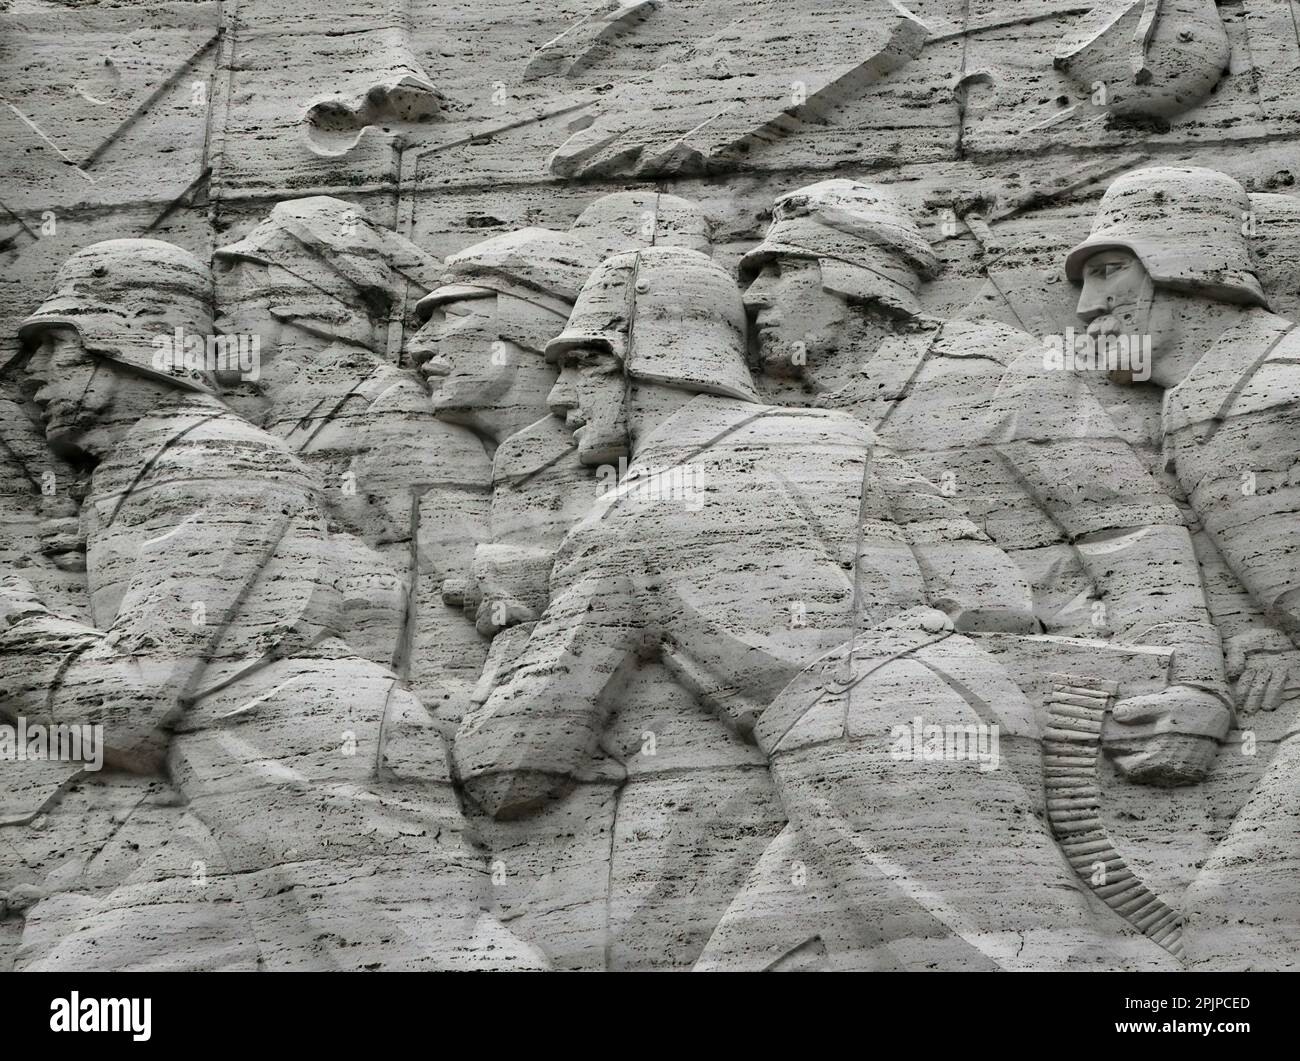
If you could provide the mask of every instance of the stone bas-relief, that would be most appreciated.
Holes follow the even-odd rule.
[[[1119,2],[1026,17],[990,5],[877,3],[859,22],[787,7],[644,3],[488,13],[471,43],[440,34],[441,0],[379,15],[338,0],[285,33],[282,80],[267,92],[257,34],[286,16],[253,0],[228,25],[196,112],[209,129],[195,185],[87,198],[61,187],[52,222],[17,170],[0,195],[18,226],[0,246],[16,280],[0,296],[0,967],[129,970],[1175,970],[1300,968],[1295,736],[1300,694],[1300,578],[1296,570],[1300,268],[1294,87],[1276,75],[1300,62],[1271,3]],[[114,138],[156,134],[140,109],[82,167],[115,173]],[[79,79],[88,106],[104,106],[113,76]],[[348,71],[343,81],[301,77],[316,56]],[[134,99],[174,55],[130,70]],[[110,31],[98,14],[77,56]]]
[[[207,901],[185,905],[196,947],[181,963],[201,967],[253,964],[260,968],[473,967],[477,931],[511,944],[505,928],[484,922],[479,897],[488,874],[467,843],[442,741],[430,717],[392,671],[354,654],[344,639],[336,555],[318,482],[280,439],[244,420],[217,399],[212,372],[159,365],[151,336],[158,327],[210,335],[208,269],[190,254],[160,241],[122,240],[92,245],[67,262],[53,294],[22,327],[30,353],[19,368],[41,412],[49,441],[94,465],[82,510],[93,626],[54,616],[20,575],[6,576],[5,712],[44,723],[102,726],[108,764],[133,773],[165,773],[225,859],[210,869],[237,898],[223,909]],[[179,881],[162,850],[151,854],[121,887],[78,911],[65,937],[32,957],[33,968],[148,967],[163,961],[157,932],[141,932],[164,908],[138,877],[164,893]],[[545,965],[526,945],[516,942],[517,961],[526,966]],[[401,924],[416,935],[388,954]],[[330,820],[353,823],[336,836]]]

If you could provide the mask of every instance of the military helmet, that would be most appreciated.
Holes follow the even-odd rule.
[[[678,386],[684,389],[753,401],[759,400],[745,360],[746,324],[740,293],[728,272],[702,253],[682,247],[653,247],[612,256],[603,262],[582,288],[564,331],[546,346],[547,359],[556,360],[571,349],[592,346],[610,351],[622,361],[628,377]]]
[[[598,263],[596,252],[583,240],[573,235],[538,227],[529,227],[481,241],[449,257],[439,284],[419,301],[416,308],[418,317],[427,318],[434,307],[450,301],[492,293],[508,294],[541,306],[563,317],[567,317],[580,289]]]
[[[40,307],[20,324],[18,334],[23,346],[9,364],[25,359],[42,330],[59,325],[75,329],[87,351],[125,365],[144,376],[162,380],[193,392],[219,394],[215,373],[193,361],[187,368],[179,356],[160,359],[160,340],[170,343],[178,333],[207,340],[212,334],[212,279],[209,267],[185,249],[160,240],[131,238],[101,241],[73,253],[58,271],[52,291]]]
[[[609,193],[597,199],[582,211],[571,227],[571,232],[590,243],[602,259],[611,255],[652,246],[681,246],[709,254],[711,245],[707,220],[697,204],[679,196],[647,190],[634,190]]]
[[[1234,179],[1217,171],[1196,167],[1153,166],[1128,172],[1115,179],[1102,198],[1089,237],[1073,249],[1066,258],[1065,273],[1072,282],[1081,284],[1084,262],[1095,253],[1110,249],[1127,249],[1140,260],[1154,282],[1230,302],[1268,306],[1255,270],[1244,231],[1252,206],[1245,189]]]
[[[780,196],[773,205],[771,224],[762,242],[743,256],[740,262],[741,283],[748,286],[767,262],[779,257],[816,258],[820,264],[823,287],[850,300],[878,302],[898,314],[915,315],[921,311],[916,296],[922,278],[932,277],[938,270],[938,259],[908,213],[889,190],[881,186],[840,178],[819,182]]]
[[[302,300],[272,308],[283,319],[313,319],[320,329],[339,338],[365,345],[373,344],[373,328],[387,321],[405,299],[408,282],[420,293],[430,290],[442,270],[442,263],[405,238],[373,221],[363,210],[343,200],[326,196],[314,196],[280,202],[245,238],[214,251],[217,262],[247,261],[279,267],[299,279],[306,295]]]

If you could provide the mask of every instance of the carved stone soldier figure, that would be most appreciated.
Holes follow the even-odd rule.
[[[1217,632],[1210,622],[1191,541],[1180,512],[1143,467],[1082,380],[1067,372],[1044,372],[1043,340],[987,321],[938,322],[923,317],[916,299],[921,280],[934,270],[934,257],[910,216],[885,188],[831,179],[778,198],[770,232],[740,263],[746,303],[758,332],[758,350],[765,369],[784,400],[812,399],[818,405],[849,410],[873,426],[883,442],[906,456],[921,475],[940,485],[1019,566],[1034,590],[1035,612],[1046,633],[1175,649],[1171,687],[1117,706],[1105,739],[1119,766],[1134,780],[1170,785],[1202,779],[1228,726],[1230,711]]]
[[[574,968],[681,968],[691,965],[769,837],[781,829],[781,812],[757,752],[665,679],[662,669],[648,664],[637,672],[601,735],[602,759],[582,780],[577,791],[524,822],[475,819],[475,829],[507,872],[495,892],[515,931],[545,948],[559,966]],[[570,235],[534,228],[486,240],[450,257],[443,283],[421,303],[430,318],[409,348],[429,377],[439,415],[471,426],[495,452],[491,541],[479,546],[465,597],[492,644],[475,699],[486,699],[502,673],[513,667],[546,605],[554,553],[567,531],[585,515],[601,492],[614,490],[627,460],[591,466],[580,461],[573,435],[546,403],[557,373],[542,351],[564,328],[577,293],[599,260],[586,245],[619,250],[685,241],[697,246],[706,230],[697,206],[672,196],[639,192],[607,195],[583,212]],[[645,866],[675,867],[649,895],[645,887]],[[656,828],[629,830],[624,826],[633,807],[655,819]],[[690,811],[674,813],[664,801]]]
[[[1159,959],[1153,945],[1098,924],[1095,903],[1068,870],[1034,809],[1042,799],[1037,725],[1026,699],[999,664],[929,602],[949,602],[968,628],[1033,629],[1032,602],[1016,570],[970,522],[951,510],[933,486],[908,474],[857,418],[842,412],[762,406],[744,365],[744,311],[731,277],[703,256],[675,248],[655,248],[611,258],[587,281],[565,331],[548,348],[563,366],[551,402],[575,430],[581,456],[591,464],[630,455],[627,475],[569,535],[556,559],[548,607],[517,664],[459,732],[454,754],[469,793],[501,818],[529,814],[572,785],[597,747],[604,719],[639,660],[658,659],[675,681],[764,752],[794,829],[833,882],[862,939],[855,957],[872,968],[886,952],[908,967],[1117,966]],[[918,761],[894,771],[890,730],[919,711],[938,724],[1001,727],[1011,768],[982,770],[970,762],[939,776]],[[793,681],[827,686],[827,695],[791,698],[781,692]],[[918,848],[917,829],[933,828],[934,850]],[[964,582],[953,573],[972,566],[985,577]]]
[[[830,179],[781,195],[773,205],[771,225],[763,240],[740,260],[740,278],[763,373],[775,380],[791,380],[799,386],[781,396],[797,401],[798,389],[811,396],[833,392],[858,378],[864,358],[901,325],[914,324],[913,331],[925,325],[917,295],[923,282],[939,269],[934,253],[904,208],[886,188],[845,179]]]
[[[1067,275],[1082,287],[1078,310],[1093,335],[1150,334],[1153,381],[1165,391],[1161,425],[1165,459],[1211,546],[1253,599],[1261,619],[1231,635],[1230,654],[1239,658],[1243,705],[1293,711],[1300,702],[1300,573],[1295,542],[1300,446],[1300,333],[1293,322],[1269,312],[1243,233],[1251,206],[1243,187],[1222,173],[1195,167],[1152,167],[1127,173],[1112,184],[1102,201],[1091,235],[1066,258]],[[1297,828],[1297,747],[1293,732],[1283,737],[1265,775],[1185,898],[1188,958],[1197,966],[1295,969],[1300,941],[1300,905],[1293,884],[1300,859],[1300,832]]]
[[[578,462],[570,434],[545,404],[556,373],[544,356],[545,345],[561,330],[578,291],[598,261],[586,243],[574,236],[540,228],[529,228],[482,241],[450,257],[440,285],[418,302],[417,314],[428,321],[408,345],[411,356],[432,387],[433,406],[440,419],[475,431],[493,456],[491,521],[488,539],[475,549],[471,584],[454,583],[443,590],[446,596],[470,600],[479,632],[492,637],[506,626],[534,621],[543,609],[553,552],[563,536],[596,497],[596,478]]]
[[[224,333],[260,336],[262,364],[253,402],[230,397],[316,471],[324,488],[327,511],[346,571],[342,588],[349,641],[368,658],[410,674],[424,693],[456,704],[471,690],[486,657],[486,646],[463,617],[440,605],[435,590],[447,579],[468,569],[475,545],[486,537],[491,460],[471,431],[436,418],[420,376],[396,363],[408,287],[413,302],[436,281],[441,264],[345,201],[319,196],[279,203],[244,239],[216,250],[218,327]]]
[[[443,742],[424,708],[391,671],[355,654],[342,639],[336,556],[319,487],[309,469],[278,439],[231,412],[216,396],[217,383],[203,359],[158,361],[158,338],[212,335],[209,269],[181,248],[153,240],[122,240],[92,245],[65,262],[52,297],[21,326],[28,358],[23,367],[53,445],[94,466],[90,489],[82,510],[93,626],[47,612],[23,580],[9,576],[1,593],[5,627],[0,633],[0,681],[6,713],[43,721],[101,725],[110,766],[141,772],[166,771],[226,857],[211,902],[200,914],[183,901],[195,884],[162,849],[141,872],[152,891],[130,882],[85,913],[81,927],[41,960],[42,967],[111,968],[166,964],[170,927],[193,927],[202,941],[186,959],[221,968],[223,950],[251,931],[259,968],[467,968],[490,964],[536,966],[538,958],[483,912],[487,869],[467,840]],[[492,938],[496,948],[475,947],[476,936]]]

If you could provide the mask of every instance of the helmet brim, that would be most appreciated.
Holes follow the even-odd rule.
[[[608,336],[594,333],[564,333],[548,342],[544,354],[547,361],[553,363],[557,362],[566,354],[576,349],[585,348],[595,348],[604,350],[621,359],[624,354]]]
[[[1071,282],[1077,284],[1082,282],[1083,267],[1087,260],[1098,253],[1111,250],[1125,250],[1134,255],[1139,261],[1143,260],[1142,249],[1130,241],[1118,240],[1111,238],[1089,238],[1076,246],[1067,255],[1064,268],[1067,279]]]

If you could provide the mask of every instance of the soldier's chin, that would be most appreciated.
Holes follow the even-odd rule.
[[[87,456],[89,452],[84,445],[86,428],[80,425],[71,424],[55,421],[45,424],[45,436],[50,449],[60,456],[77,459]]]
[[[600,435],[588,424],[575,430],[575,436],[578,446],[578,455],[581,463],[588,466],[616,465],[620,458],[629,456],[625,436],[612,434]]]
[[[759,360],[764,373],[777,378],[796,379],[804,374],[805,365],[795,363],[794,353],[797,348],[794,344],[782,341],[776,332],[768,330],[760,333],[759,342]]]

